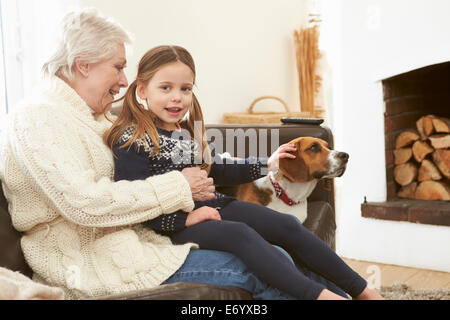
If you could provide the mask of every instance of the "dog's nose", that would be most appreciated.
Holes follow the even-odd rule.
[[[339,152],[337,156],[339,158],[343,161],[347,162],[349,158],[349,154],[348,154],[344,152]]]

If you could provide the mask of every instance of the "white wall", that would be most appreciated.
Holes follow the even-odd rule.
[[[225,1],[213,0],[197,0],[149,1],[135,0],[121,1],[99,0],[81,0],[82,6],[95,6],[105,13],[112,16],[134,35],[135,41],[126,72],[128,78],[131,82],[136,74],[138,61],[146,51],[155,46],[163,44],[174,44],[183,46],[191,52],[196,63],[197,71],[197,93],[203,108],[206,123],[220,123],[223,112],[244,112],[256,97],[264,95],[275,95],[285,100],[292,110],[299,110],[298,84],[295,60],[295,51],[293,41],[293,31],[299,28],[306,18],[304,0],[229,0]],[[270,100],[257,105],[257,110],[265,111],[268,106],[284,109],[278,102]]]
[[[336,141],[336,148],[350,153],[348,170],[342,178],[336,180],[337,187],[336,194],[338,231],[337,236],[337,252],[345,257],[376,262],[439,270],[450,271],[450,228],[446,227],[361,218],[360,205],[366,195],[368,201],[386,201],[386,189],[384,127],[384,106],[380,79],[431,64],[450,60],[450,21],[447,16],[450,11],[450,1],[446,0],[323,0],[324,19],[330,22],[331,26],[325,25],[324,45],[328,50],[328,56],[333,67],[333,79],[334,97],[332,109],[334,116],[332,125]]]

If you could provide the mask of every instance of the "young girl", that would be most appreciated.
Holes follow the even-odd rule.
[[[231,185],[249,182],[261,177],[261,169],[264,165],[260,159],[245,159],[245,163],[222,164],[220,156],[211,151],[205,138],[205,130],[201,108],[192,90],[195,83],[195,67],[191,55],[183,48],[176,46],[159,46],[148,51],[140,61],[136,81],[130,85],[125,95],[121,114],[105,136],[105,141],[113,150],[115,157],[115,180],[133,180],[200,165],[216,184]],[[194,211],[188,212],[178,211],[171,214],[165,214],[144,223],[148,227],[171,238],[173,243],[178,244],[189,242],[197,243],[201,249],[206,249],[226,251],[238,256],[252,271],[269,284],[299,299],[342,298],[301,273],[290,259],[273,245],[281,246],[291,255],[296,263],[313,271],[333,282],[353,297],[377,298],[376,292],[367,288],[366,281],[350,268],[324,243],[309,231],[293,216],[276,212],[263,206],[241,201],[215,192],[215,199],[195,203]],[[293,150],[292,146],[282,145],[267,162],[269,169],[275,166],[275,158],[295,157],[287,152]],[[184,131],[194,138],[189,140],[176,138]]]

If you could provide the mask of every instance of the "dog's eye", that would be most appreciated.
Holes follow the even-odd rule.
[[[318,144],[314,144],[309,148],[312,152],[316,153],[320,152],[320,146]]]

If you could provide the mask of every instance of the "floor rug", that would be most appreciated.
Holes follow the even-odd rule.
[[[414,290],[404,284],[395,284],[392,286],[386,287],[382,287],[377,291],[387,300],[450,300],[450,288],[435,289],[431,289],[427,290],[423,289]]]

